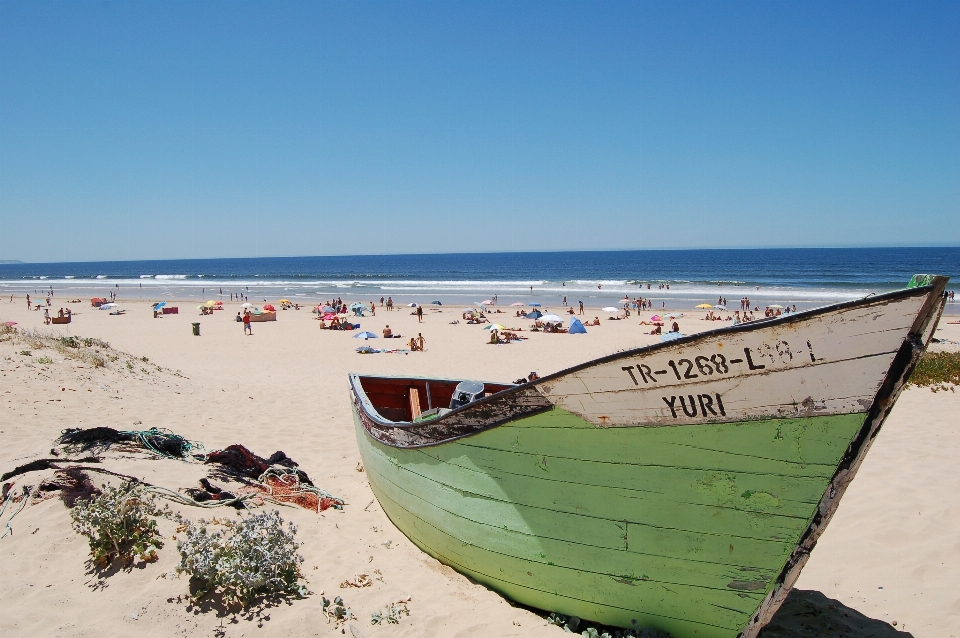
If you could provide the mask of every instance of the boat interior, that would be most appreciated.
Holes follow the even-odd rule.
[[[410,422],[423,421],[442,416],[452,410],[489,395],[512,388],[513,384],[484,383],[471,381],[441,380],[416,378],[380,377],[357,376],[355,380],[381,418],[394,422]]]

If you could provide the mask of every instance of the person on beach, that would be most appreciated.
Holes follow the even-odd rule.
[[[418,333],[417,342],[418,348],[420,351],[424,351],[425,345],[425,340],[421,333]]]
[[[416,312],[418,319],[418,323],[422,323],[423,311],[422,306],[418,305],[417,308]]]
[[[412,337],[409,342],[408,345],[411,351],[417,351],[419,350],[418,345],[416,338]]]
[[[375,302],[371,302],[371,316],[375,316],[376,314],[376,307]]]
[[[567,297],[565,296],[563,296],[562,301],[562,306],[567,306]]]
[[[249,311],[245,311],[243,316],[244,334],[247,335],[252,335],[252,331],[251,318]]]
[[[51,319],[49,311],[49,309],[44,309],[44,323],[48,325],[51,323]]]
[[[386,338],[392,338],[393,336],[392,330],[389,325],[388,326],[387,324],[383,330],[383,337]]]
[[[582,315],[584,314],[584,305],[582,301],[583,300],[579,301],[579,314]]]
[[[386,303],[387,311],[392,311],[393,309],[393,302],[392,297],[388,297]]]
[[[26,302],[29,310],[31,306],[31,299],[29,294],[27,294],[26,297]]]

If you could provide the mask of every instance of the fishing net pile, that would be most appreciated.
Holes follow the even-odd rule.
[[[50,451],[59,458],[36,459],[2,474],[2,498],[0,502],[0,524],[6,531],[2,534],[13,533],[9,523],[27,504],[59,495],[67,507],[73,508],[79,499],[87,499],[99,493],[87,472],[102,473],[143,485],[150,492],[177,503],[207,508],[225,506],[243,509],[268,503],[297,506],[319,513],[331,508],[343,509],[344,500],[316,487],[307,474],[282,450],[264,459],[239,443],[203,455],[203,445],[164,429],[122,430],[102,426],[87,429],[73,428],[64,430],[55,442],[61,447]],[[150,484],[138,478],[102,468],[103,455],[114,446],[125,452],[136,450],[160,457],[212,466],[212,475],[223,480],[242,483],[238,489],[229,489],[216,485],[207,478],[200,479],[199,486],[175,490]],[[20,477],[46,470],[55,470],[54,475],[28,485]],[[98,464],[96,466],[63,465],[64,463]]]

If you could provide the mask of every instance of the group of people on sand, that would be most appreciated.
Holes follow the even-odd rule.
[[[61,307],[59,311],[57,316],[60,318],[67,317],[72,317],[72,311],[69,307],[65,308]],[[44,322],[46,325],[50,325],[52,321],[52,318],[49,311],[49,308],[44,308]]]
[[[381,307],[385,307],[387,311],[392,311],[394,304],[392,297],[387,296],[386,300],[381,295],[380,302]]]

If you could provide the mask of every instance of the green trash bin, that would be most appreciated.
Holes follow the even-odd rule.
[[[192,323],[192,331],[194,336],[200,336],[200,323]]]

